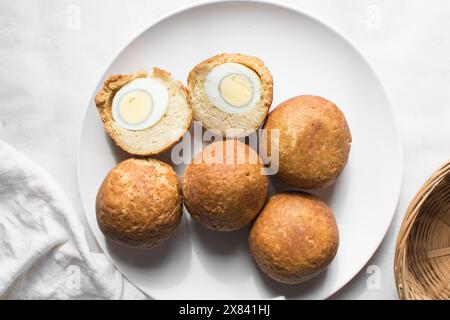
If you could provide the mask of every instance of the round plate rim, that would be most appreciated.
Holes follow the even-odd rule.
[[[378,74],[369,62],[357,47],[344,35],[333,27],[307,12],[291,5],[283,3],[279,3],[273,0],[201,0],[172,10],[151,22],[128,41],[114,54],[112,59],[108,63],[106,68],[97,82],[97,85],[105,77],[106,73],[120,54],[131,44],[149,29],[162,22],[170,18],[186,11],[209,5],[225,3],[251,3],[269,5],[288,10],[301,14],[328,29],[337,36],[356,52],[367,65],[381,89],[386,99],[394,124],[396,133],[395,138],[395,143],[398,149],[398,163],[397,163],[399,174],[395,194],[395,200],[392,205],[391,214],[381,238],[376,241],[376,245],[366,252],[369,252],[368,257],[355,269],[356,271],[348,278],[338,283],[335,290],[324,297],[326,299],[337,293],[357,275],[369,261],[378,249],[386,236],[397,210],[403,177],[403,160],[404,162],[403,146],[396,111],[393,107],[390,99],[382,83]],[[96,90],[94,89],[88,101],[84,112],[82,125],[78,137],[76,162],[77,172],[77,184],[84,215],[87,215],[83,199],[81,195],[81,181],[80,174],[81,170],[80,165],[82,135],[84,131],[85,122],[91,102],[95,96]],[[100,244],[87,218],[86,218],[89,228],[98,246],[102,251],[110,260],[120,273],[131,283],[150,297],[154,299],[148,290],[131,281],[121,272],[120,268]]]

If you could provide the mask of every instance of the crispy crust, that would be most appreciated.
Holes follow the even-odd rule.
[[[213,230],[224,231],[230,231],[242,228],[258,215],[266,198],[268,187],[268,178],[263,173],[263,167],[258,156],[255,151],[239,141],[234,139],[227,142],[221,141],[211,144],[195,157],[187,167],[182,178],[182,191],[184,203],[192,218],[205,227]],[[230,160],[227,165],[220,160],[227,159],[228,156]],[[218,155],[221,150],[225,154],[222,158]],[[249,161],[253,156],[254,161]]]
[[[96,95],[95,100],[96,107],[104,126],[105,130],[115,143],[119,147],[130,154],[142,156],[150,156],[157,155],[169,150],[179,142],[182,138],[184,133],[190,129],[193,117],[193,111],[189,101],[187,89],[183,86],[181,82],[172,79],[170,73],[164,70],[155,67],[151,76],[157,78],[161,79],[168,84],[171,98],[178,93],[183,96],[189,109],[189,116],[176,139],[169,141],[162,147],[156,150],[142,150],[132,147],[127,139],[122,138],[125,132],[133,132],[138,135],[152,128],[150,128],[140,131],[133,131],[122,128],[114,124],[111,109],[112,100],[115,94],[121,87],[135,79],[150,76],[146,71],[142,70],[130,75],[110,75],[105,81],[103,86]]]
[[[272,103],[273,95],[273,78],[263,61],[258,58],[238,53],[223,53],[212,57],[200,63],[193,68],[189,74],[187,81],[188,83],[187,87],[189,94],[191,104],[194,110],[194,119],[201,122],[204,127],[225,137],[225,130],[229,129],[242,129],[242,131],[236,130],[236,133],[228,136],[230,138],[247,135],[256,130],[264,123]],[[248,112],[241,114],[228,114],[213,106],[206,97],[203,84],[207,73],[216,66],[230,62],[239,63],[255,71],[259,76],[261,80],[261,98],[256,108]],[[212,114],[211,120],[206,110]],[[238,128],[240,124],[243,128]],[[225,123],[228,124],[223,127]]]
[[[317,275],[328,266],[335,256],[339,245],[339,234],[335,219],[331,211],[326,204],[314,196],[306,193],[291,192],[279,194],[270,198],[250,231],[249,244],[252,255],[259,266],[267,275],[277,281],[288,284],[297,284],[308,280]]]
[[[106,237],[114,241],[128,246],[142,248],[152,248],[170,237],[175,231],[180,221],[182,214],[181,194],[178,179],[172,168],[164,162],[151,158],[147,159],[129,159],[120,163],[110,171],[104,180],[97,195],[96,204],[96,215],[99,226]]]
[[[352,137],[344,115],[335,104],[323,98],[315,96],[299,96],[286,101],[279,105],[269,116],[264,126],[269,138],[267,142],[269,156],[272,146],[269,132],[274,129],[279,129],[279,168],[278,177],[285,182],[303,189],[315,189],[327,186],[334,183],[343,170],[347,162],[351,146]]]

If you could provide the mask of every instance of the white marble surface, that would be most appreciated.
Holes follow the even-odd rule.
[[[156,1],[140,0],[129,1],[111,0],[72,0],[6,1],[2,0],[0,7],[0,139],[14,146],[44,167],[61,185],[70,197],[83,220],[76,178],[76,150],[84,113],[91,94],[103,72],[122,45],[157,18],[179,7],[195,2],[188,0]],[[446,0],[435,0],[431,3],[425,0],[289,0],[279,2],[295,6],[329,24],[347,37],[366,57],[380,76],[390,97],[398,119],[404,146],[404,176],[401,194],[395,218],[382,245],[366,267],[345,287],[332,298],[338,299],[397,299],[393,275],[393,259],[396,236],[408,203],[426,178],[450,157],[450,33],[450,2]],[[380,286],[367,285],[372,279],[367,272],[369,266],[376,266],[380,276]],[[93,250],[98,250],[90,232],[86,226],[86,234]],[[383,168],[369,168],[376,171]]]

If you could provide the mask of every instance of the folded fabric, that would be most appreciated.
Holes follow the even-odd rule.
[[[42,169],[8,145],[0,141],[0,299],[142,299],[146,296],[130,284],[115,268],[104,254],[91,252],[84,235],[84,229],[78,215],[62,190],[54,180]]]

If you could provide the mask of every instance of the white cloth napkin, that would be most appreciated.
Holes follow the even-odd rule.
[[[104,254],[90,252],[79,217],[64,193],[54,180],[42,169],[8,145],[0,141],[0,299],[143,299],[144,295],[123,278]]]

